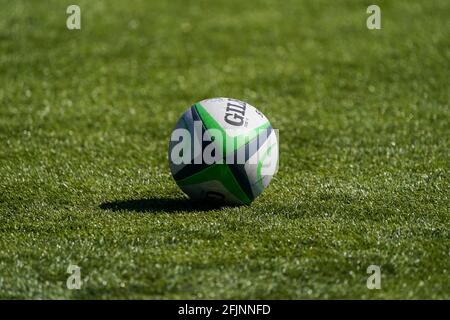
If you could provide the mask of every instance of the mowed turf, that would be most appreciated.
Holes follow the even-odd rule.
[[[450,1],[377,1],[382,13],[382,30],[366,29],[368,1],[118,1],[80,1],[82,30],[69,32],[66,27],[68,1],[0,1],[0,298],[130,298],[147,299],[188,298],[307,298],[450,298],[449,121]],[[181,113],[196,101],[219,96],[239,98],[259,108],[280,132],[280,170],[265,192],[250,206],[216,209],[190,204],[170,176],[166,155],[170,133]],[[81,266],[82,289],[67,290],[68,264]],[[368,265],[381,266],[381,290],[367,290]]]

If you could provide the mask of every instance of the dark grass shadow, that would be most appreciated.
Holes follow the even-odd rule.
[[[217,203],[201,203],[187,199],[159,198],[150,198],[146,199],[136,199],[113,201],[100,204],[101,209],[115,212],[120,211],[125,211],[145,213],[162,213],[185,212],[199,212],[219,209],[224,206]]]

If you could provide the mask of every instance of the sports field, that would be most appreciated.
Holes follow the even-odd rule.
[[[449,106],[450,34],[450,1],[258,1],[226,0],[172,1],[76,1],[81,9],[81,30],[66,29],[68,1],[0,1],[0,6],[0,298],[65,299],[111,298],[164,299],[270,299],[356,298],[383,299],[450,298],[450,242],[449,184],[450,117]],[[166,157],[170,133],[181,114],[192,104],[208,97],[236,97],[261,109],[280,134],[280,169],[265,192],[249,206],[214,209],[189,202],[171,177]],[[381,30],[366,29],[367,8],[371,3],[381,6]],[[69,264],[81,267],[81,290],[69,290],[66,285]],[[381,289],[368,290],[366,283],[370,264],[381,267]]]

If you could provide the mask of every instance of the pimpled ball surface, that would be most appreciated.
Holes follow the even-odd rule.
[[[178,185],[191,199],[232,205],[249,204],[267,187],[276,170],[278,162],[278,144],[275,132],[267,118],[253,106],[240,100],[228,98],[214,98],[200,101],[188,109],[181,117],[171,135],[169,146],[169,164],[172,175]]]

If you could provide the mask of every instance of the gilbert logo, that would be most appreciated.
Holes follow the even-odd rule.
[[[244,123],[246,107],[246,103],[235,99],[229,99],[230,102],[227,103],[227,106],[224,120],[229,124],[235,126],[242,126]]]

